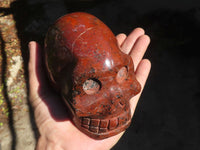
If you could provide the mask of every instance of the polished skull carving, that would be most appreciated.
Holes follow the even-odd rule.
[[[129,101],[131,97],[132,97],[139,93],[141,88],[140,85],[136,79],[134,73],[134,67],[133,62],[130,56],[123,53],[118,46],[116,38],[111,31],[105,24],[95,17],[86,13],[77,12],[75,13],[67,14],[56,21],[49,29],[45,41],[45,56],[47,69],[51,82],[56,90],[60,92],[64,100],[72,113],[72,119],[77,128],[89,136],[96,139],[103,139],[115,135],[124,130],[128,127],[131,121],[131,117]]]

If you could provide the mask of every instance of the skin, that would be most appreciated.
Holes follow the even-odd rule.
[[[30,56],[29,65],[29,77],[30,95],[29,99],[32,105],[34,111],[35,119],[40,135],[36,148],[38,150],[107,150],[112,148],[120,139],[124,132],[119,133],[119,134],[103,140],[96,140],[91,138],[79,131],[69,119],[68,112],[65,105],[61,99],[50,87],[51,87],[48,83],[47,78],[45,72],[42,55],[42,50],[36,42],[33,41],[29,43]],[[142,59],[145,53],[150,42],[149,36],[147,36],[142,28],[136,28],[127,36],[122,33],[116,36],[119,45],[124,53],[128,54],[132,57],[135,67],[135,72],[136,76],[142,87],[141,92],[130,100],[131,111],[133,116],[139,99],[141,94],[150,71],[151,65],[150,61],[147,59]]]

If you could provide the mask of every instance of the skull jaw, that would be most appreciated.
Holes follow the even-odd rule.
[[[92,138],[99,140],[111,137],[112,136],[116,135],[125,130],[130,126],[131,120],[131,111],[129,106],[124,112],[117,116],[115,116],[111,118],[102,119],[90,117],[91,116],[85,117],[80,117],[80,118],[76,116],[72,107],[67,100],[63,97],[64,100],[66,104],[70,110],[72,116],[72,120],[74,124],[79,130],[87,135]]]
[[[99,140],[104,139],[118,134],[121,132],[122,132],[127,129],[130,125],[131,121],[131,116],[130,109],[127,109],[129,110],[123,112],[123,114],[121,114],[118,116],[112,118],[104,119],[95,119],[87,117],[78,118],[74,117],[73,120],[75,124],[79,129],[80,130],[90,137]]]

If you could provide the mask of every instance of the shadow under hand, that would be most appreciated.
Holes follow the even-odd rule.
[[[36,69],[35,67],[38,83],[39,81],[39,86],[38,90],[39,98],[45,103],[48,108],[52,118],[56,121],[60,122],[61,121],[65,121],[69,120],[71,114],[70,113],[66,106],[66,105],[57,91],[52,88],[52,84],[51,86],[49,79],[48,81],[47,71],[45,65],[44,59],[44,55],[43,51],[37,43],[36,50]]]

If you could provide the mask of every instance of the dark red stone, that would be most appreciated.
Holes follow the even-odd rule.
[[[77,128],[89,136],[96,139],[103,139],[117,134],[125,130],[129,126],[131,118],[130,117],[130,109],[129,100],[134,96],[140,92],[141,87],[135,77],[133,61],[130,56],[121,52],[116,39],[111,30],[102,22],[94,16],[87,13],[78,12],[74,13],[68,14],[58,19],[48,30],[45,41],[45,60],[50,80],[54,88],[59,91],[73,115],[72,119]]]

